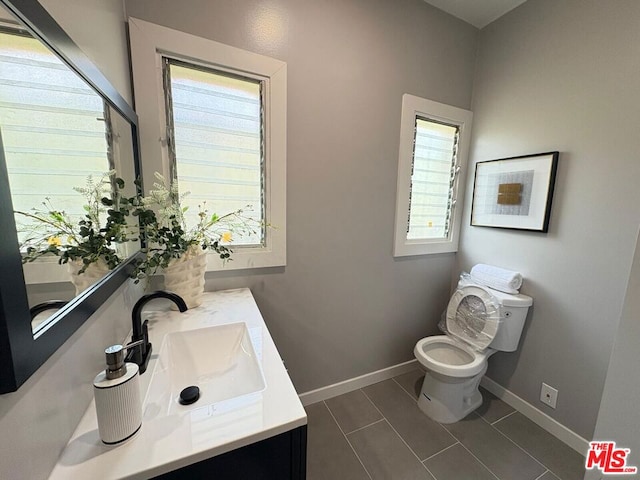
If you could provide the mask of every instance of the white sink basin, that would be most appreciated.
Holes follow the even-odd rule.
[[[145,403],[145,415],[169,414],[178,413],[246,396],[264,390],[265,382],[259,359],[252,344],[249,331],[245,323],[233,323],[193,330],[171,333],[166,335],[159,350],[159,358],[154,370]],[[190,405],[179,404],[180,391],[192,384],[200,388],[200,397],[196,402]]]

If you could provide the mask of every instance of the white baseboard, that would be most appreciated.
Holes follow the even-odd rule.
[[[532,405],[486,376],[481,379],[481,385],[496,396],[542,428],[585,457],[588,450],[588,441]],[[329,399],[391,378],[408,372],[419,366],[415,359],[410,361],[324,387],[300,394],[299,398],[304,406]]]
[[[532,405],[486,376],[481,379],[481,385],[487,390],[525,416],[539,426],[585,457],[589,447],[588,441]]]
[[[304,406],[335,397],[391,378],[413,370],[417,367],[417,360],[410,361],[383,369],[314,390],[300,394],[299,397]]]

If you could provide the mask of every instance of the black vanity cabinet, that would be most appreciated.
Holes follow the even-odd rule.
[[[156,477],[156,480],[304,480],[306,476],[306,452],[307,426],[305,425],[273,437],[182,468]]]

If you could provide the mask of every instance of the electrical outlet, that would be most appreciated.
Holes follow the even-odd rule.
[[[552,408],[556,409],[556,405],[558,394],[558,390],[544,383],[542,383],[541,393],[540,398],[541,401]]]

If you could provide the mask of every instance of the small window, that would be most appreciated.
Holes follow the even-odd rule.
[[[208,271],[281,266],[286,265],[286,119],[287,64],[282,61],[133,18],[129,18],[132,69],[137,112],[140,126],[143,180],[147,189],[152,185],[155,171],[167,178],[177,179],[179,192],[190,192],[182,201],[189,207],[185,215],[187,224],[193,223],[199,205],[205,202],[208,211],[223,215],[251,205],[251,209],[242,211],[266,226],[255,233],[232,238],[233,261],[223,264],[217,255],[207,255]]]
[[[455,125],[449,125],[416,116],[414,146],[411,181],[411,191],[409,209],[409,219],[407,229],[407,239],[445,239],[449,236],[451,224],[451,215],[453,204],[453,192],[451,187],[456,178],[456,150],[459,133],[459,127]]]
[[[185,214],[186,225],[195,225],[198,221],[198,205],[206,205],[210,211],[222,214],[243,209],[243,216],[256,220],[258,224],[265,224],[263,192],[264,188],[262,81],[256,79],[164,58],[165,98],[169,140],[169,152],[172,177],[177,179],[179,192],[189,192],[182,202],[188,209]],[[264,246],[265,228],[252,234],[233,237],[232,247]]]
[[[459,187],[463,182],[471,123],[471,112],[409,95],[404,95],[403,100],[400,143],[394,256],[404,256],[457,251],[460,211],[457,205],[462,196]]]

